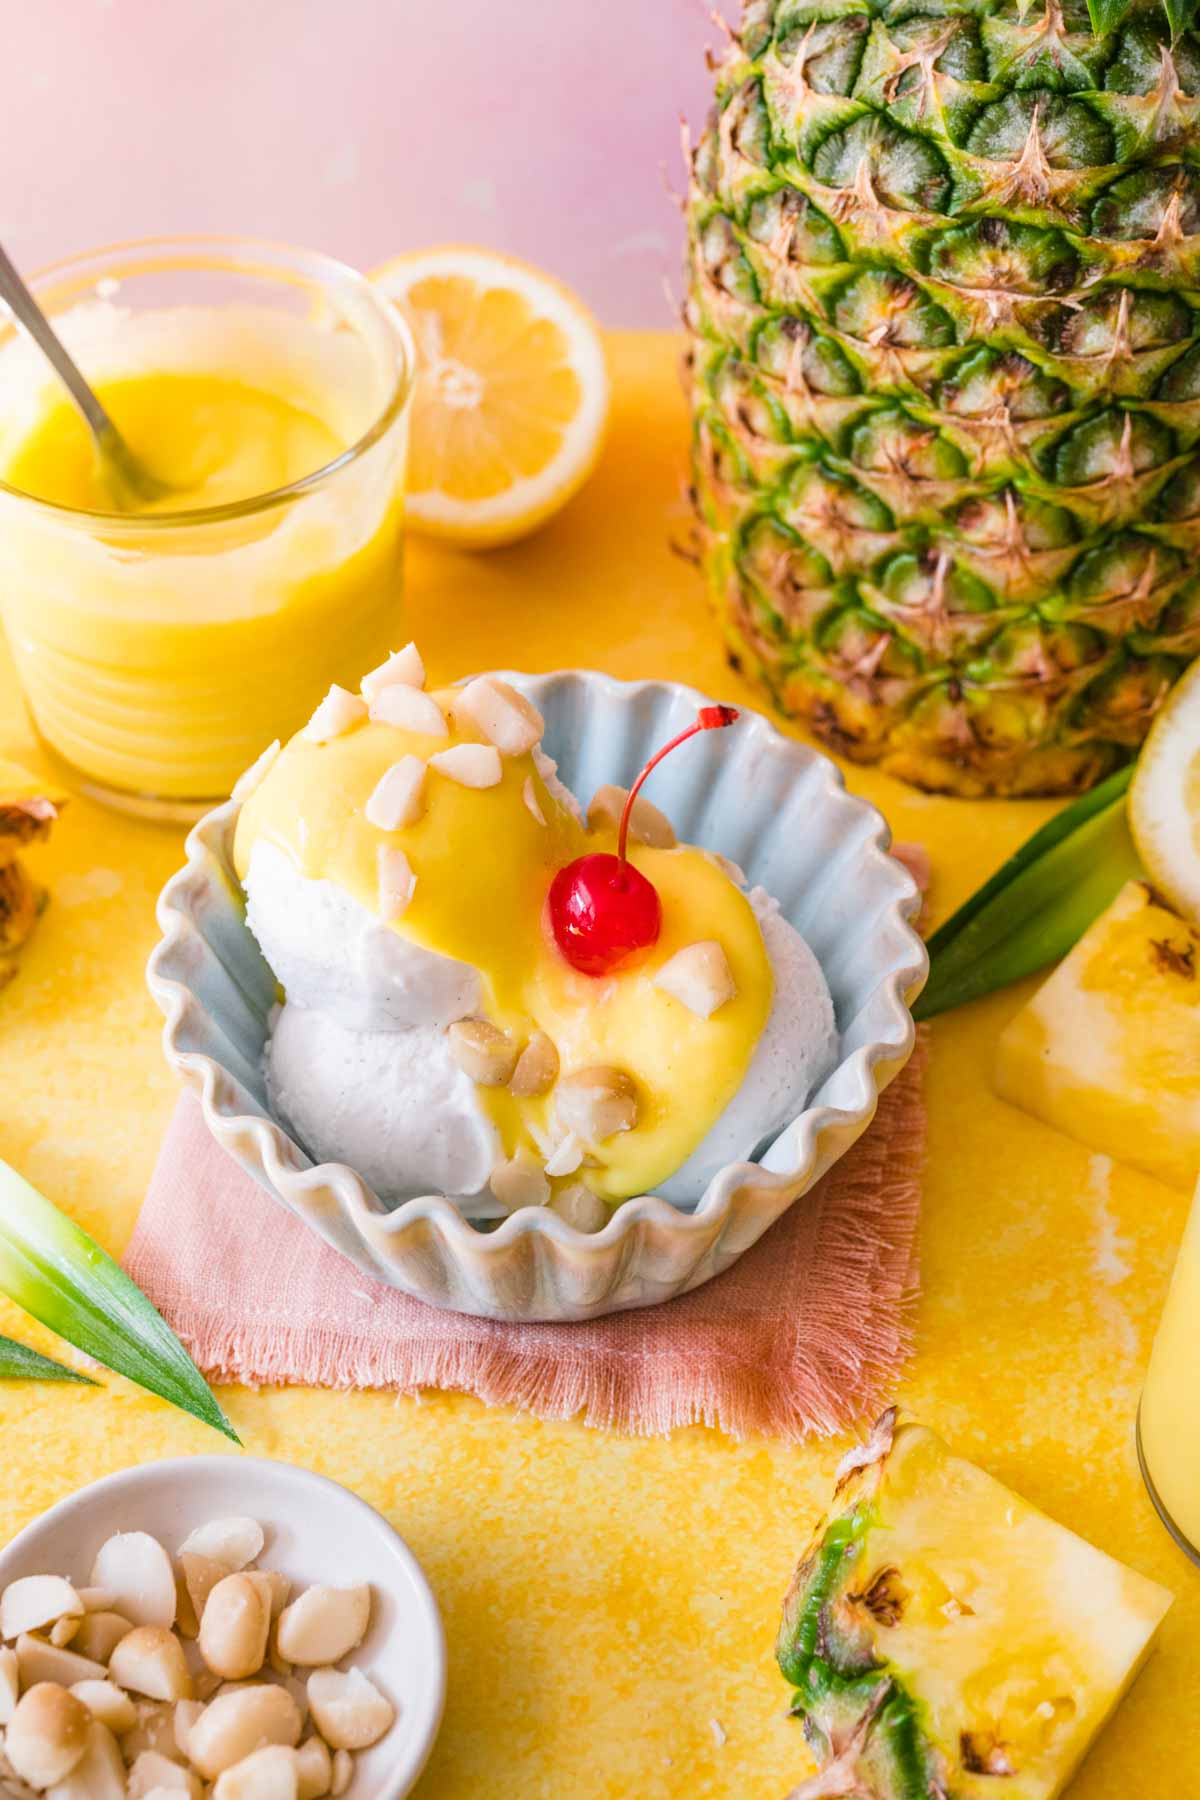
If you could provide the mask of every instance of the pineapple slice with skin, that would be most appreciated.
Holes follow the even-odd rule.
[[[1168,909],[1145,883],[1130,881],[1002,1034],[996,1050],[995,1087],[1001,1096],[1093,1149],[1190,1191],[1200,1157],[1200,933]]]
[[[839,1469],[833,1510],[820,1525],[786,1596],[776,1653],[820,1772],[793,1790],[788,1800],[997,1800],[1054,1800],[1140,1668],[1172,1598],[1165,1589],[1129,1570],[1032,1507],[919,1424],[899,1423],[893,1407],[879,1420],[867,1444],[850,1452]]]

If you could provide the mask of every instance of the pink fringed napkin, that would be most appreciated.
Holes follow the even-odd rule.
[[[908,1352],[907,1304],[912,1294],[925,1118],[921,1089],[926,1046],[920,1041],[912,1061],[883,1096],[871,1128],[847,1156],[724,1276],[671,1303],[579,1324],[506,1325],[436,1310],[369,1279],[331,1250],[253,1183],[213,1141],[190,1094],[179,1101],[125,1262],[129,1272],[160,1308],[208,1375],[251,1385],[275,1383],[463,1391],[550,1417],[582,1416],[588,1424],[648,1435],[702,1420],[738,1437],[757,1431],[793,1438],[841,1428],[871,1409]]]

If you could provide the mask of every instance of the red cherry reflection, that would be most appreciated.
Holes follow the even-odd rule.
[[[549,920],[556,944],[566,961],[583,973],[596,977],[609,974],[635,954],[652,947],[660,935],[662,919],[660,896],[648,878],[626,860],[628,830],[634,799],[650,773],[669,752],[702,731],[727,728],[739,717],[735,708],[720,704],[700,709],[696,722],[661,748],[645,765],[630,790],[621,816],[617,853],[589,853],[566,866],[554,877],[548,897]]]

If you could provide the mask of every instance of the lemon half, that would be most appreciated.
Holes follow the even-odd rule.
[[[1151,882],[1181,915],[1200,925],[1200,662],[1196,661],[1171,691],[1156,718],[1143,747],[1129,792],[1129,820],[1136,847]]]
[[[372,273],[372,281],[407,314],[418,345],[418,370],[413,400],[408,483],[409,516],[424,532],[481,547],[511,542],[541,525],[579,489],[598,459],[608,412],[609,382],[601,339],[591,316],[572,293],[542,270],[487,249],[449,246],[398,257]]]

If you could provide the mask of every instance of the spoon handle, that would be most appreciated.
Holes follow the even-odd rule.
[[[0,296],[8,305],[18,325],[35,343],[53,367],[95,436],[105,445],[121,441],[115,425],[46,318],[5,251],[0,244]]]

